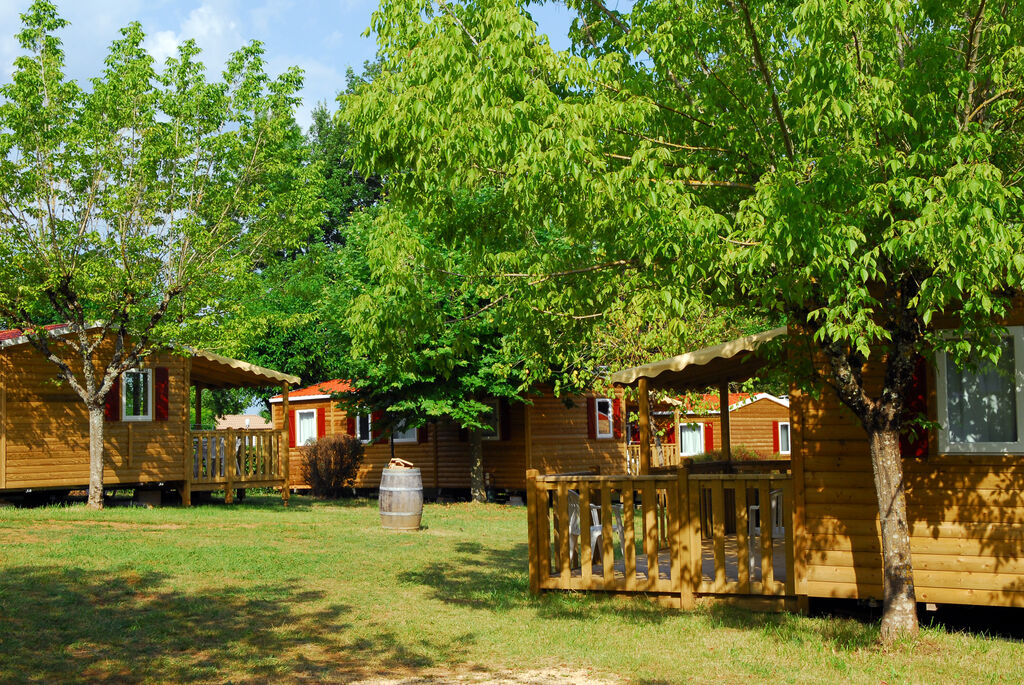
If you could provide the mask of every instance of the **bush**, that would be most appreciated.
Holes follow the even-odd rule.
[[[305,482],[309,485],[315,497],[336,498],[342,496],[344,488],[352,485],[364,457],[364,446],[360,441],[350,435],[328,435],[320,438],[306,449],[302,463]]]

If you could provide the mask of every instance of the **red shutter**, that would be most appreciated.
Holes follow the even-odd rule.
[[[508,398],[501,398],[498,403],[499,439],[505,441],[510,440],[510,410]]]
[[[289,437],[289,446],[294,448],[296,445],[296,410],[290,410],[288,415]]]
[[[623,400],[622,398],[613,398],[613,434],[615,439],[622,439],[622,414],[621,407]]]
[[[356,416],[352,414],[348,414],[346,418],[346,430],[347,434],[354,437],[358,437],[356,434],[357,429],[356,420],[357,422]]]
[[[780,444],[780,421],[772,421],[773,441],[773,454],[779,454],[781,445]]]
[[[169,370],[165,367],[156,367],[154,371],[154,418],[158,421],[167,421],[169,417]]]
[[[416,433],[416,439],[418,444],[422,444],[428,442],[429,438],[428,427],[424,425],[417,428]]]
[[[316,410],[317,430],[317,437],[318,439],[327,435],[326,420],[326,413],[324,408],[319,408]]]
[[[587,434],[589,439],[596,439],[596,400],[592,397],[588,397],[586,402],[587,420]]]
[[[382,433],[380,429],[380,425],[383,419],[383,412],[377,411],[371,413],[371,443],[376,442],[382,437]]]
[[[714,441],[713,422],[708,422],[704,423],[704,429],[705,443],[704,447],[706,453],[714,450]]]
[[[903,419],[904,423],[916,418],[926,417],[927,411],[927,377],[928,367],[924,357],[919,356],[916,361],[914,373],[907,385],[904,394],[905,409],[903,413]],[[920,426],[910,426],[904,425],[900,435],[900,452],[903,457],[923,458],[928,456],[928,437],[927,430]]]
[[[114,422],[120,420],[120,379],[118,376],[113,382],[104,402],[104,415],[105,421]]]

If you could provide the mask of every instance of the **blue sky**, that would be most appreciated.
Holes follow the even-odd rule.
[[[298,121],[307,126],[311,107],[320,100],[332,103],[337,92],[344,87],[344,76],[348,65],[358,69],[375,54],[374,37],[362,37],[378,0],[156,0],[56,0],[62,14],[72,25],[62,34],[71,77],[83,83],[100,72],[109,45],[118,35],[118,29],[136,19],[141,22],[147,34],[148,48],[161,62],[183,39],[194,38],[203,50],[203,63],[219,72],[228,53],[254,38],[264,43],[270,72],[277,73],[294,64],[304,69],[306,82]],[[19,15],[30,5],[30,0],[0,0],[0,65],[4,82],[8,80],[18,48],[14,35],[20,25]],[[535,17],[557,47],[565,47],[570,16],[563,8],[547,5],[535,9]]]

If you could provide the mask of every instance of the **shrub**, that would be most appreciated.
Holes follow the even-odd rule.
[[[304,479],[316,497],[335,498],[342,496],[344,488],[352,485],[364,456],[364,446],[360,441],[350,435],[328,435],[320,438],[306,448],[302,463]]]

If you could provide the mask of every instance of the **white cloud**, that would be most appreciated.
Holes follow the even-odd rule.
[[[168,57],[176,54],[179,44],[179,40],[174,31],[167,30],[147,35],[144,45],[145,49],[151,54],[156,61],[157,65],[162,65]]]
[[[221,72],[229,55],[242,46],[244,42],[239,29],[239,22],[236,16],[224,6],[219,7],[209,3],[204,3],[189,12],[177,31],[165,30],[150,34],[146,40],[146,49],[154,56],[158,64],[162,64],[168,56],[175,54],[180,44],[189,39],[194,39],[203,52],[199,58],[206,66],[208,73],[215,74]]]

